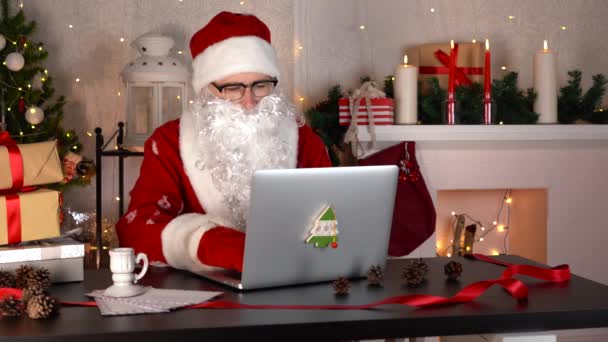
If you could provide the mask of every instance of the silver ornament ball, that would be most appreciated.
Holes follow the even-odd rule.
[[[6,39],[1,33],[0,35],[0,51],[3,50],[6,45]]]
[[[19,53],[17,52],[13,52],[9,54],[8,54],[5,61],[7,68],[12,71],[18,71],[22,69],[24,67],[25,63],[24,57]]]
[[[28,123],[32,125],[36,125],[40,123],[44,120],[44,113],[42,109],[36,106],[32,106],[28,107],[25,113],[25,118]]]

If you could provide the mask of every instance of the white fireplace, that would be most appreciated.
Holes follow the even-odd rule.
[[[520,126],[516,125],[494,126],[396,126],[375,127],[377,143],[370,153],[404,140],[416,141],[418,162],[433,200],[437,206],[438,192],[449,190],[541,189],[546,192],[546,263],[550,265],[569,264],[574,273],[608,285],[608,273],[603,262],[608,256],[608,139],[608,126],[596,125],[538,125]],[[436,236],[432,236],[410,256],[434,256],[436,252]],[[371,139],[367,127],[359,127],[359,137],[365,144]]]

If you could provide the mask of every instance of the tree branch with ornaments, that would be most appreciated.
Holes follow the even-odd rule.
[[[13,14],[8,0],[2,0],[0,4],[0,60],[4,62],[0,67],[0,132],[5,132],[18,144],[25,144],[56,140],[58,152],[63,164],[64,179],[61,183],[50,184],[45,187],[61,190],[72,185],[87,185],[96,171],[92,162],[81,156],[82,144],[74,130],[65,129],[62,125],[64,115],[63,108],[66,103],[65,97],[56,95],[53,85],[53,80],[44,64],[49,54],[42,43],[30,40],[37,28],[36,22],[27,20],[22,9]]]

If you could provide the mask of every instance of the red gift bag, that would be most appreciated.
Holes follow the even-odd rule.
[[[435,230],[436,214],[434,205],[423,178],[420,172],[415,153],[415,142],[403,142],[378,152],[358,161],[360,166],[374,165],[396,165],[400,168],[395,202],[388,254],[392,256],[403,256],[410,253],[430,237]]]

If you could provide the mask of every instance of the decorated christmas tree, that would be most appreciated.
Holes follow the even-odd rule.
[[[4,62],[0,69],[0,131],[8,132],[11,138],[20,144],[57,140],[58,151],[63,164],[65,177],[62,183],[48,185],[47,187],[62,190],[71,185],[87,185],[94,171],[93,163],[80,157],[82,146],[76,133],[62,127],[63,109],[66,102],[64,96],[56,96],[52,78],[44,65],[48,55],[43,44],[32,40],[31,36],[36,30],[36,21],[27,21],[21,9],[13,16],[8,0],[2,0],[0,11],[0,60]]]

